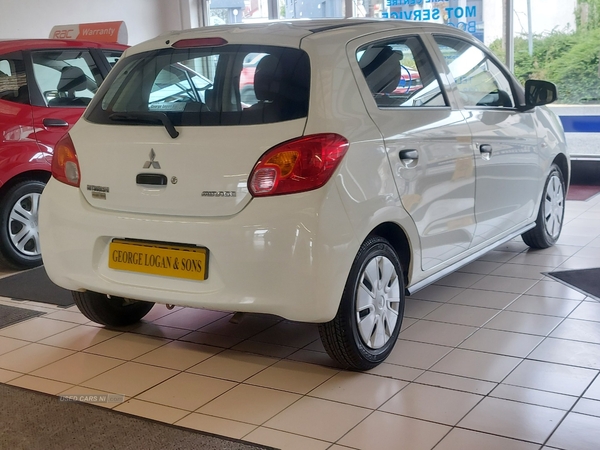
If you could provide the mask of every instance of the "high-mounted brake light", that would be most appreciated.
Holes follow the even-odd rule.
[[[218,37],[213,37],[211,38],[204,38],[184,39],[176,41],[172,45],[173,48],[188,48],[209,47],[213,47],[225,45],[228,43],[225,39]]]
[[[76,187],[80,187],[80,170],[77,155],[72,141],[69,134],[67,133],[59,140],[55,147],[52,162],[52,174],[55,179],[69,185]]]
[[[325,133],[301,137],[280,144],[266,152],[256,164],[249,178],[248,187],[251,194],[256,197],[278,195],[303,192],[320,188],[328,181],[344,156],[348,148],[348,142],[343,136],[332,133]]]

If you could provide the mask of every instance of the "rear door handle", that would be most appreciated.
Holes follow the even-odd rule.
[[[484,160],[488,160],[491,158],[492,154],[492,146],[488,144],[481,144],[479,147],[480,152]]]
[[[48,128],[57,127],[67,127],[70,125],[66,121],[62,119],[52,118],[44,118],[42,122],[44,126],[44,127]]]
[[[153,186],[167,186],[167,177],[163,174],[140,173],[136,177],[136,184],[140,185]]]
[[[418,159],[418,151],[414,149],[406,149],[408,150],[403,150],[399,152],[399,156],[401,160],[414,160]]]

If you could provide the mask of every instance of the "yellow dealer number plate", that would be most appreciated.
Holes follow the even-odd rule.
[[[206,248],[179,246],[163,244],[122,240],[114,240],[110,243],[109,250],[108,266],[112,269],[129,271],[164,276],[196,280],[206,280],[208,275],[208,252]]]

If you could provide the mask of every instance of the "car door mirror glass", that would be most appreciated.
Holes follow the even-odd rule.
[[[534,107],[551,103],[557,100],[557,90],[555,85],[551,82],[540,80],[526,80],[525,86],[526,108],[530,109]]]

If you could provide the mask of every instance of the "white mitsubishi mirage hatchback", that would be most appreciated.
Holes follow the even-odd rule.
[[[443,25],[392,21],[342,19],[212,27],[168,34],[128,49],[97,93],[83,117],[55,148],[52,178],[41,197],[40,240],[47,273],[56,284],[72,291],[77,306],[90,320],[113,327],[138,322],[156,303],[239,312],[274,314],[290,320],[318,323],[325,348],[343,367],[369,370],[386,359],[398,338],[406,297],[518,235],[533,248],[553,246],[561,232],[570,165],[560,121],[543,105],[557,99],[554,84],[529,80],[524,88],[481,43],[465,33]],[[243,61],[259,59],[252,73]]]

